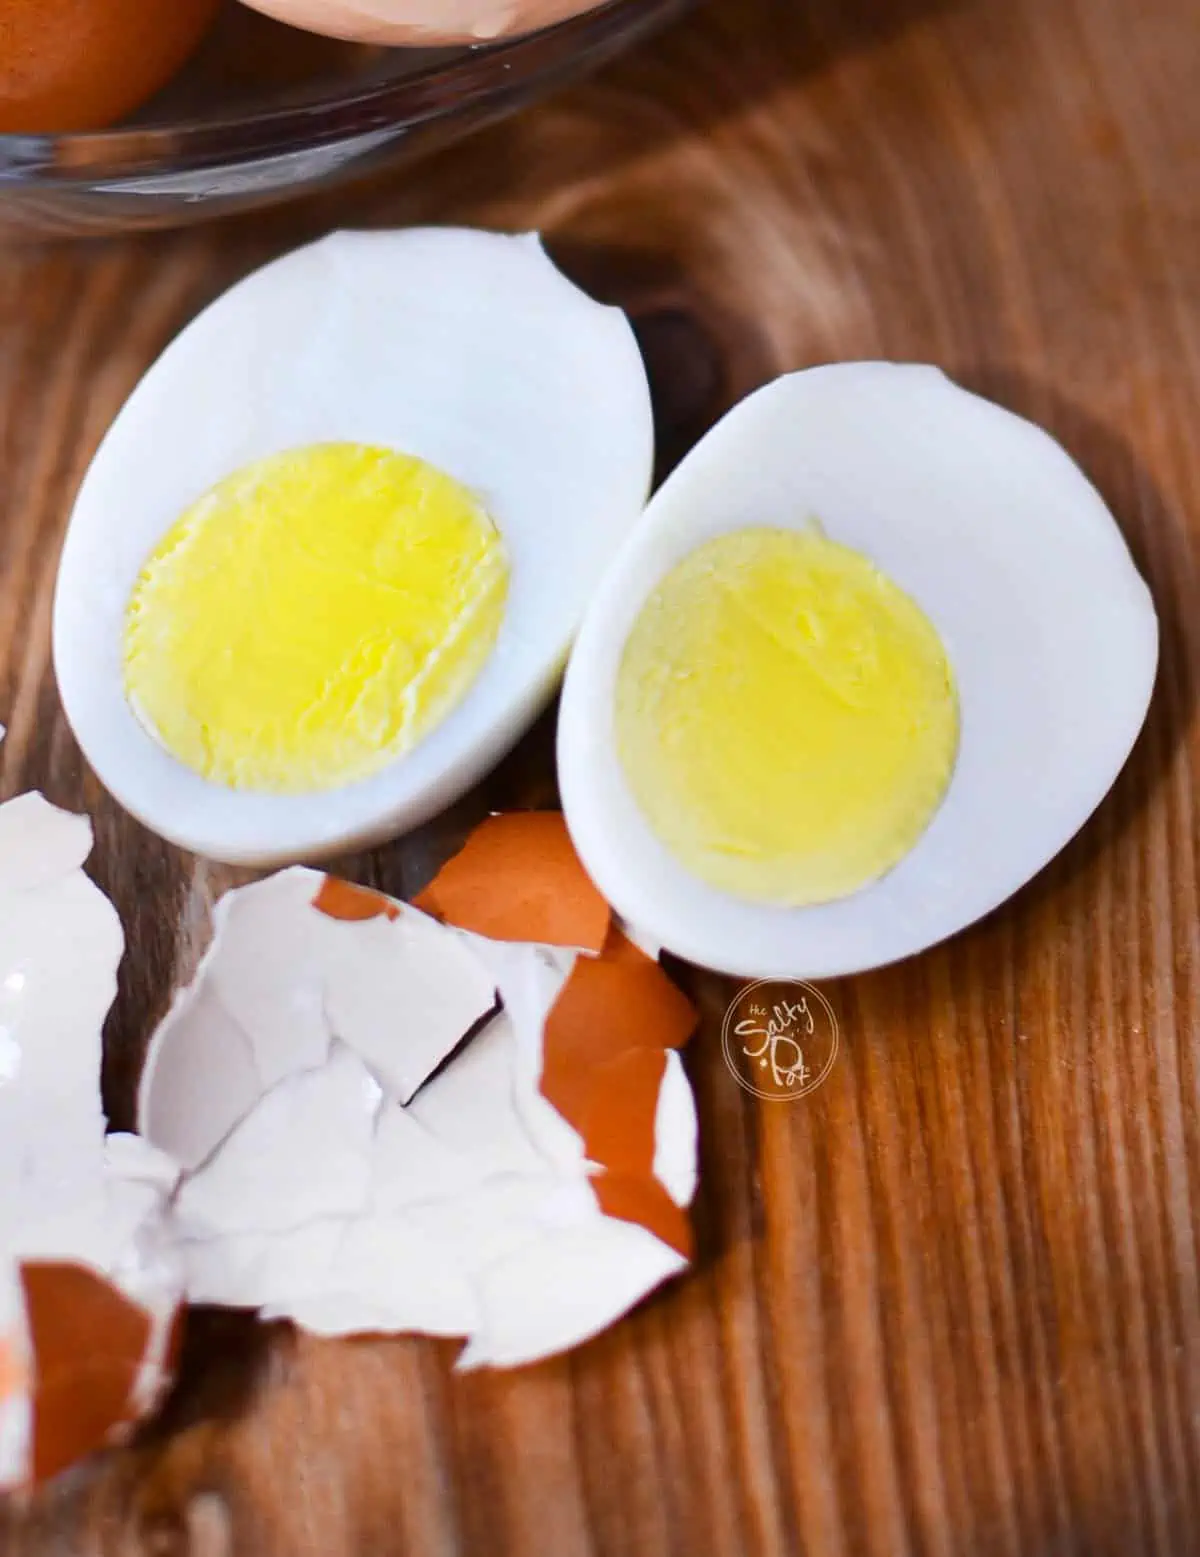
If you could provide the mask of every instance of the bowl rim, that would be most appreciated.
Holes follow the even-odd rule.
[[[692,0],[601,0],[589,10],[545,28],[490,43],[433,50],[397,46],[397,57],[433,53],[437,57],[402,74],[349,91],[317,87],[277,106],[185,118],[176,121],[58,134],[0,134],[0,186],[51,180],[58,183],[127,177],[136,172],[184,171],[214,164],[232,165],[335,144],[350,138],[403,130],[450,116],[467,100],[516,88],[532,74],[547,72],[616,37],[656,27],[688,7]]]

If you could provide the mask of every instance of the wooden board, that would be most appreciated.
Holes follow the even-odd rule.
[[[617,69],[377,191],[207,232],[0,255],[0,406],[4,420],[0,541],[0,773],[6,795],[33,785],[97,818],[94,874],[120,907],[132,947],[109,1037],[106,1089],[115,1119],[127,1123],[140,1049],[176,978],[190,967],[222,872],[163,847],[114,809],[84,770],[58,708],[47,652],[56,549],[73,492],[98,438],[150,359],[197,308],[253,265],[336,221],[446,220],[543,227],[569,270],[634,313],[654,374],[668,464],[736,397],[778,370],[840,357],[925,358],[1052,429],[1083,462],[1118,513],[1163,614],[1165,664],[1148,728],[1112,797],[1051,870],[981,928],[899,970],[824,987],[843,1031],[835,1072],[814,1095],[786,1106],[754,1102],[723,1067],[717,1029],[730,991],[717,979],[693,978],[708,1024],[690,1059],[703,1123],[702,1259],[696,1274],[572,1358],[513,1375],[455,1380],[447,1348],[415,1341],[320,1344],[226,1318],[195,1325],[181,1389],[161,1430],[0,1527],[3,1552],[363,1557],[385,1554],[713,1555],[1180,1554],[1200,1549],[1200,1159],[1195,688],[1200,626],[1200,30],[1189,0],[715,0],[693,19]],[[346,867],[393,890],[414,887],[485,807],[552,800],[551,726],[546,722],[480,792],[422,835]]]

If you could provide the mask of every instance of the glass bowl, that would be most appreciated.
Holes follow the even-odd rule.
[[[270,204],[390,168],[501,117],[574,75],[608,60],[686,8],[690,0],[612,0],[572,20],[523,37],[485,46],[435,49],[388,49],[335,42],[281,26],[229,0],[206,42],[180,77],[134,118],[108,131],[45,136],[0,135],[0,228],[40,235],[82,235],[171,226]]]

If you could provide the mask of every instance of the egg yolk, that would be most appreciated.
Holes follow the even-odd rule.
[[[475,497],[456,481],[418,459],[381,448],[334,442],[269,456],[231,476],[194,504],[169,531],[136,582],[127,610],[124,646],[126,696],[144,726],[176,759],[213,782],[243,790],[293,794],[325,790],[367,777],[412,748],[459,702],[487,662],[502,624],[510,570],[500,533]]]
[[[624,648],[618,676],[615,710],[617,750],[631,790],[656,834],[694,876],[738,898],[784,906],[810,905],[850,895],[894,867],[920,838],[945,794],[958,752],[958,706],[952,671],[936,630],[915,603],[862,556],[819,533],[762,527],[721,535],[691,552],[660,583],[641,610]]]

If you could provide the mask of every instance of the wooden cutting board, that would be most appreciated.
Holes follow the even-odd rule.
[[[654,374],[667,467],[733,399],[779,370],[837,358],[926,359],[1051,429],[1085,465],[1116,511],[1163,614],[1164,667],[1147,730],[1114,793],[1060,860],[1005,910],[954,943],[896,970],[822,987],[841,1028],[841,1051],[825,1085],[788,1105],[755,1101],[723,1065],[718,1030],[731,988],[694,975],[707,1023],[690,1059],[704,1130],[700,1268],[605,1337],[567,1359],[508,1376],[454,1378],[450,1348],[413,1340],[324,1345],[226,1316],[197,1319],[178,1394],[161,1429],[0,1525],[3,1553],[302,1557],[814,1554],[818,1557],[1185,1553],[1200,1549],[1200,1157],[1195,689],[1200,616],[1200,32],[1193,0],[719,0],[600,78],[374,191],[189,235],[0,253],[0,702],[3,793],[35,786],[96,818],[95,876],[121,909],[131,948],[107,1047],[106,1096],[123,1124],[147,1030],[195,956],[213,897],[232,878],[161,845],[113,808],[86,772],[61,717],[47,655],[55,555],[73,493],[98,438],[150,359],[200,306],[251,267],[336,222],[452,221],[544,228],[567,269],[633,313]],[[487,807],[553,801],[552,724],[546,720],[484,788],[423,834],[344,868],[395,891],[413,888]]]

